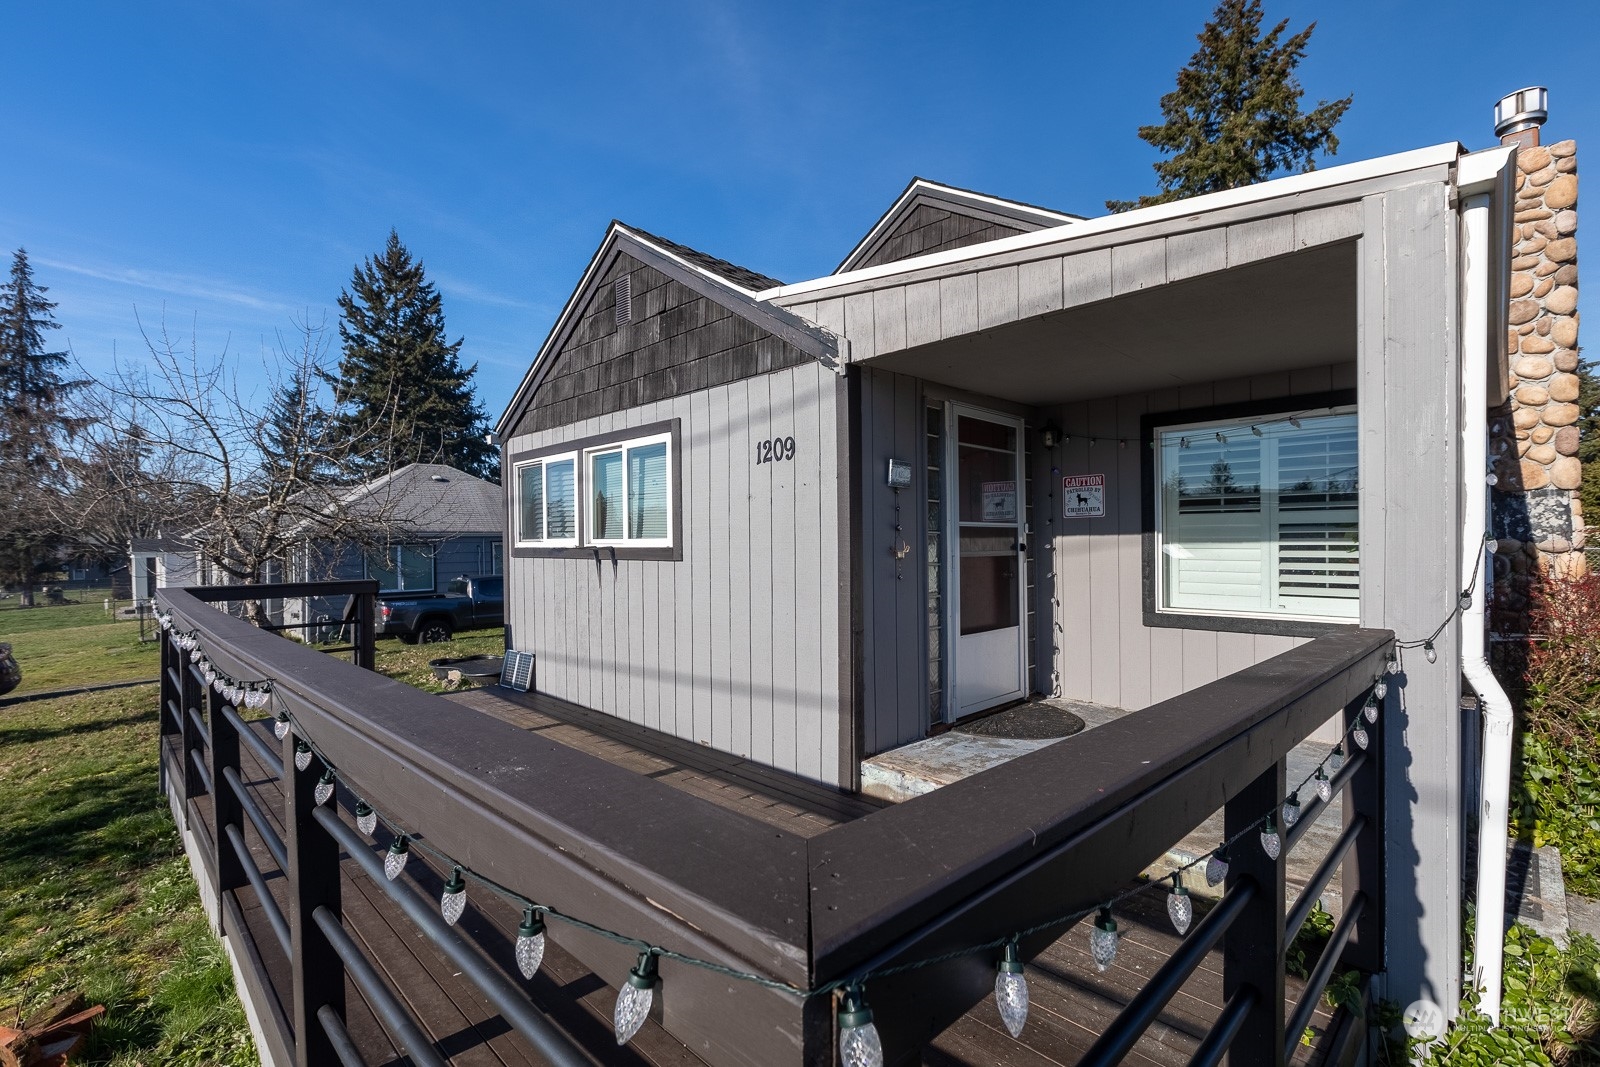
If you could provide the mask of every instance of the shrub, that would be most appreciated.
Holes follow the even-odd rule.
[[[1525,728],[1521,737],[1521,776],[1513,831],[1539,845],[1554,844],[1560,849],[1569,889],[1586,896],[1600,896],[1600,573],[1581,578],[1550,581],[1535,589],[1531,598],[1522,708]]]

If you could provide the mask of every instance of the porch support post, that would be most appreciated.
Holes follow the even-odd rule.
[[[1341,964],[1372,974],[1380,974],[1384,968],[1384,850],[1382,829],[1384,825],[1383,782],[1386,745],[1379,743],[1370,746],[1360,767],[1353,773],[1343,793],[1341,809],[1343,824],[1347,827],[1358,818],[1365,818],[1366,824],[1342,865],[1341,900],[1352,901],[1359,893],[1365,896],[1367,903],[1342,954]],[[1398,703],[1392,692],[1380,704],[1380,718],[1387,716]],[[1345,726],[1361,713],[1359,702],[1345,708]]]
[[[304,771],[296,769],[294,761],[298,735],[292,731],[283,740],[288,865],[288,922],[290,929],[292,988],[290,1014],[296,1067],[322,1067],[340,1062],[332,1043],[317,1016],[325,1005],[343,1019],[345,1015],[345,975],[343,963],[312,916],[319,906],[341,915],[340,846],[312,817],[316,809],[314,790],[325,768],[320,759],[313,758]],[[337,797],[327,803],[338,805]]]
[[[1224,1005],[1231,1002],[1249,988],[1257,995],[1247,1018],[1229,1047],[1229,1063],[1270,1065],[1281,1063],[1286,1022],[1284,962],[1285,940],[1285,865],[1282,858],[1270,859],[1261,845],[1258,821],[1266,810],[1276,813],[1286,794],[1286,764],[1282,758],[1228,802],[1224,810],[1224,839],[1237,839],[1228,849],[1229,867],[1226,888],[1232,894],[1244,880],[1256,883],[1257,892],[1228,929],[1223,944]]]
[[[1461,995],[1461,894],[1464,850],[1458,626],[1452,617],[1459,586],[1461,478],[1485,475],[1459,469],[1460,378],[1457,220],[1447,183],[1431,181],[1370,196],[1362,201],[1363,230],[1358,257],[1358,416],[1360,428],[1361,625],[1392,629],[1401,642],[1435,637],[1433,663],[1417,648],[1405,650],[1372,746],[1382,751],[1384,879],[1385,997],[1404,1005],[1423,997],[1453,1017]]]

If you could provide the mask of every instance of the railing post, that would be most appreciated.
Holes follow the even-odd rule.
[[[223,918],[227,911],[219,905],[221,894],[238,888],[247,882],[243,866],[225,831],[226,826],[237,825],[243,833],[245,822],[240,802],[224,775],[224,769],[239,770],[239,739],[234,727],[220,711],[225,702],[222,696],[212,691],[208,697],[208,723],[210,736],[209,771],[213,785],[214,836],[213,845],[219,902],[218,913],[218,932],[223,934]]]
[[[355,644],[357,648],[356,659],[357,665],[368,670],[375,670],[375,638],[377,599],[375,591],[369,591],[358,595],[359,609]]]
[[[1280,806],[1286,794],[1286,763],[1281,759],[1226,804],[1224,818],[1226,840],[1244,834],[1228,848],[1228,891],[1244,880],[1255,881],[1258,890],[1230,927],[1224,939],[1224,1004],[1250,986],[1257,994],[1254,1005],[1229,1048],[1228,1063],[1272,1066],[1282,1062],[1285,1034],[1285,877],[1283,859],[1270,859],[1261,845],[1258,822],[1263,813],[1270,812],[1282,833]]]
[[[343,1018],[345,1013],[345,976],[343,964],[312,917],[318,907],[326,907],[336,915],[340,914],[340,851],[334,839],[316,823],[314,789],[325,767],[314,757],[303,772],[294,763],[298,735],[292,730],[283,741],[288,864],[287,870],[292,983],[291,1019],[297,1067],[320,1067],[339,1063],[337,1053],[316,1015],[326,1005]]]
[[[183,823],[185,829],[189,828],[189,799],[205,794],[205,788],[193,753],[202,749],[204,742],[194,724],[190,709],[199,710],[201,703],[203,686],[186,654],[180,652],[179,675],[181,682],[179,708],[179,726],[182,737]]]
[[[1390,691],[1380,703],[1380,718],[1364,761],[1349,779],[1342,800],[1342,816],[1345,826],[1358,816],[1366,816],[1366,826],[1352,847],[1342,866],[1341,900],[1354,900],[1358,892],[1366,895],[1367,902],[1341,958],[1341,963],[1369,974],[1380,974],[1385,970],[1384,893],[1384,802],[1383,791],[1385,752],[1383,723],[1398,703],[1395,679],[1390,679]],[[1353,715],[1361,715],[1361,701],[1346,707],[1346,730]]]
[[[169,794],[170,786],[167,775],[166,754],[168,737],[180,732],[180,725],[172,721],[168,706],[181,706],[181,695],[171,679],[177,669],[176,650],[173,646],[170,633],[164,632],[160,639],[160,672],[158,694],[159,706],[158,759],[159,787],[163,798]]]

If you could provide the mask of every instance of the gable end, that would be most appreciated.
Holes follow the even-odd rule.
[[[620,250],[600,273],[589,300],[560,349],[549,356],[550,364],[528,405],[505,431],[506,437],[544,430],[808,362],[817,358],[679,280]],[[631,294],[631,321],[617,323],[616,293],[625,278]]]

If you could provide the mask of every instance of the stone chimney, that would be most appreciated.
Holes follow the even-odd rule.
[[[1496,106],[1496,131],[1505,143],[1518,145],[1508,324],[1509,416],[1493,420],[1496,483],[1496,525],[1502,559],[1509,556],[1510,573],[1500,572],[1497,594],[1506,594],[1500,603],[1515,612],[1530,580],[1538,577],[1583,574],[1586,533],[1576,490],[1580,486],[1578,380],[1577,158],[1574,140],[1542,145],[1538,134],[1545,117],[1543,89],[1515,93]]]

